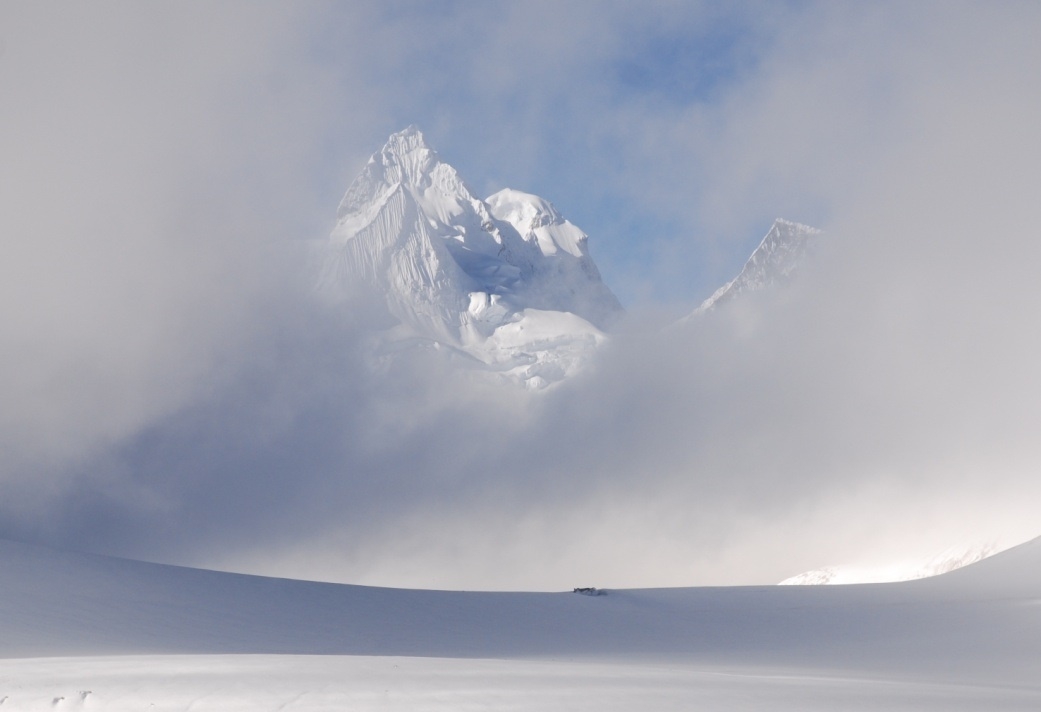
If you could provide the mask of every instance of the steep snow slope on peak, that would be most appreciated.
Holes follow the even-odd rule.
[[[453,167],[442,161],[436,152],[427,145],[421,132],[412,126],[405,130],[392,135],[381,151],[371,157],[362,172],[349,188],[338,208],[337,224],[332,233],[332,242],[341,243],[358,238],[360,232],[377,218],[392,195],[400,194],[418,209],[419,222],[445,240],[453,240],[464,245],[467,251],[499,256],[508,235],[503,237],[493,222],[486,206],[472,194]],[[405,224],[402,229],[415,227]]]
[[[602,330],[622,311],[619,302],[604,284],[586,248],[587,236],[540,197],[514,191],[502,191],[491,199],[492,205],[475,197],[452,166],[446,163],[426,143],[420,130],[412,127],[391,136],[385,146],[371,158],[342,200],[318,281],[318,291],[338,299],[361,287],[384,296],[390,322],[400,326],[384,335],[387,341],[439,344],[473,357],[460,362],[474,364],[502,378],[537,389],[573,373],[603,340]]]
[[[722,286],[693,312],[691,316],[704,313],[744,293],[763,290],[773,285],[787,281],[798,268],[811,244],[822,233],[818,229],[805,225],[778,218],[764,238],[748,259],[737,277]]]
[[[494,215],[501,220],[508,222],[528,241],[535,240],[544,255],[552,255],[562,250],[575,257],[586,257],[585,246],[587,236],[570,222],[563,218],[551,203],[537,196],[512,189],[504,189],[489,197],[486,201]]]
[[[438,188],[449,194],[469,194],[451,166],[444,170],[435,170],[442,164],[437,153],[427,145],[421,132],[413,125],[404,130],[391,135],[383,148],[371,157],[362,172],[349,188],[338,208],[337,217],[341,220],[373,203],[387,188],[402,184],[428,189],[439,183]]]
[[[608,326],[622,311],[621,305],[603,282],[600,273],[587,250],[588,235],[561,215],[550,202],[538,196],[511,189],[504,189],[490,196],[486,202],[494,218],[511,226],[527,244],[537,248],[539,257],[531,266],[531,278],[525,286],[526,301],[532,308],[573,312],[601,328]]]

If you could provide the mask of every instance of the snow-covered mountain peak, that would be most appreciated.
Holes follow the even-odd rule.
[[[447,185],[440,186],[450,188],[452,193],[457,191],[469,193],[462,185],[454,169],[441,161],[440,156],[427,144],[421,131],[413,125],[400,132],[391,135],[384,147],[371,161],[382,169],[385,183],[399,183],[424,189],[430,187],[433,183],[447,179]]]
[[[542,198],[518,191],[502,190],[486,202],[475,197],[452,166],[427,145],[421,132],[413,126],[391,136],[385,146],[372,156],[341,202],[319,281],[319,290],[336,296],[363,284],[386,297],[389,315],[402,326],[394,331],[397,337],[434,343],[464,352],[497,373],[537,388],[573,373],[603,338],[602,330],[622,309],[603,281],[586,248],[587,236]]]
[[[702,314],[743,293],[759,291],[789,279],[803,261],[807,251],[822,231],[809,226],[777,217],[766,235],[748,259],[737,277],[723,285],[697,308],[691,316]]]
[[[477,200],[463,183],[454,168],[443,162],[437,152],[428,146],[421,131],[413,125],[402,131],[391,135],[382,149],[371,157],[362,172],[349,188],[338,208],[337,217],[341,223],[398,188],[403,188],[425,202],[437,202],[438,197],[449,203],[473,203]]]
[[[360,288],[377,293],[387,304],[388,339],[437,346],[441,352],[465,354],[461,360],[534,388],[561,380],[585,363],[623,308],[604,283],[588,249],[588,236],[546,199],[508,187],[481,201],[458,174],[427,142],[417,126],[396,133],[371,157],[342,199],[319,281],[319,291],[335,296],[355,293]],[[820,230],[778,218],[740,272],[689,316],[694,317],[746,291],[757,291],[788,279]]]
[[[390,135],[386,144],[384,150],[391,149],[401,155],[417,149],[424,149],[429,151],[430,147],[426,143],[425,138],[421,130],[415,124],[411,124],[400,131]]]

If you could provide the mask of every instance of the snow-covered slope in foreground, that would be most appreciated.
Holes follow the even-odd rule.
[[[204,655],[39,659],[0,661],[0,676],[5,682],[5,707],[20,711],[103,710],[114,712],[396,712],[478,710],[598,712],[688,712],[692,710],[833,712],[837,710],[943,712],[1013,710],[1036,711],[1041,697],[1033,687],[1001,687],[813,675],[789,671],[709,669],[676,662],[585,660],[469,660],[438,658],[330,656]]]
[[[703,701],[749,710],[773,700],[772,709],[878,708],[935,709],[1033,709],[1041,702],[1041,540],[1036,540],[950,574],[907,583],[826,587],[763,587],[613,590],[599,597],[562,593],[493,593],[399,590],[294,581],[219,573],[47,550],[10,543],[0,543],[0,656],[0,696],[12,710],[57,701],[58,709],[136,709],[153,701],[158,709],[272,709],[327,709],[490,708],[560,709],[574,701],[576,709],[688,708]],[[297,656],[314,654],[338,656],[319,660]]]
[[[393,326],[383,336],[396,349],[402,344],[434,346],[462,354],[462,362],[532,388],[540,388],[574,373],[603,339],[602,330],[620,313],[621,305],[603,282],[586,248],[587,236],[541,197],[506,189],[482,201],[473,195],[456,171],[427,145],[419,129],[411,127],[390,137],[383,149],[374,155],[343,197],[321,270],[318,291],[337,300],[362,289],[386,301],[385,321]]]

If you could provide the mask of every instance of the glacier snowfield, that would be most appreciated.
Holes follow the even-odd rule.
[[[352,710],[909,709],[1041,710],[1041,538],[943,576],[910,582],[823,587],[810,586],[611,590],[600,596],[554,593],[424,591],[329,584],[223,573],[50,550],[8,542],[0,542],[0,709],[221,710]]]

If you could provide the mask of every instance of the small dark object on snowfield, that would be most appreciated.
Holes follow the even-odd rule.
[[[573,589],[574,593],[591,596],[597,596],[604,595],[606,591],[592,587],[577,587]]]

